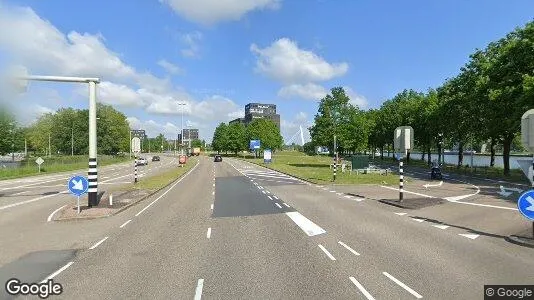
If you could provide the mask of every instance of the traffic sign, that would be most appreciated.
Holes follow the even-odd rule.
[[[524,174],[529,180],[532,183],[530,184],[534,184],[533,179],[533,159],[529,159],[519,160],[520,159],[516,160],[517,163],[520,167]]]
[[[265,149],[264,152],[264,163],[271,163],[272,159],[271,158],[271,150],[269,149]]]
[[[35,162],[36,162],[36,164],[40,165],[45,162],[44,161],[41,157],[40,157],[38,157]]]
[[[131,134],[133,138],[134,137],[143,138],[143,140],[146,136],[145,130],[131,130]]]
[[[74,195],[79,197],[87,192],[89,186],[88,181],[85,177],[81,176],[75,176],[71,178],[70,178],[68,182],[68,188],[70,192]]]
[[[134,137],[132,140],[132,151],[135,153],[139,153],[141,150],[141,141],[139,137]]]
[[[410,126],[400,126],[395,129],[394,134],[394,148],[395,150],[399,150],[402,152],[413,149],[414,145],[414,131],[412,127]]]
[[[522,215],[526,218],[532,221],[534,221],[534,190],[529,190],[521,195],[519,198],[518,203],[518,208]]]
[[[521,119],[521,139],[522,145],[526,148],[527,148],[532,152],[534,152],[534,109],[531,109],[526,112],[523,115]]]
[[[261,144],[260,140],[250,140],[250,144],[249,149],[251,150],[255,150],[260,149]]]

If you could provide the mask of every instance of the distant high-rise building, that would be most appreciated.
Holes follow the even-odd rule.
[[[239,122],[245,124],[245,125],[251,123],[253,120],[262,118],[272,120],[276,124],[279,129],[280,127],[280,115],[276,113],[276,105],[272,104],[250,103],[245,106],[245,114],[244,118],[238,118],[231,121],[228,123],[230,124]]]

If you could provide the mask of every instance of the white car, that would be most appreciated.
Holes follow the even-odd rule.
[[[137,164],[138,166],[141,165],[148,165],[148,160],[145,158],[138,158],[137,160]]]

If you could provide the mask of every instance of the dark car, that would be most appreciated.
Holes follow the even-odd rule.
[[[158,156],[153,156],[152,160],[153,162],[158,161],[160,161],[160,157]]]
[[[214,162],[222,162],[222,156],[220,155],[215,155],[214,160]]]

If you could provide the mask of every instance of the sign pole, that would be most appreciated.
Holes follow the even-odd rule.
[[[137,171],[137,156],[135,156],[134,169],[134,183],[137,183],[138,182]]]
[[[334,133],[334,157],[333,174],[333,181],[337,180],[336,179],[337,167],[337,154],[336,135]]]
[[[80,196],[78,196],[77,199],[77,213],[80,214]]]
[[[403,162],[401,157],[399,157],[399,202],[402,202],[403,200]]]

